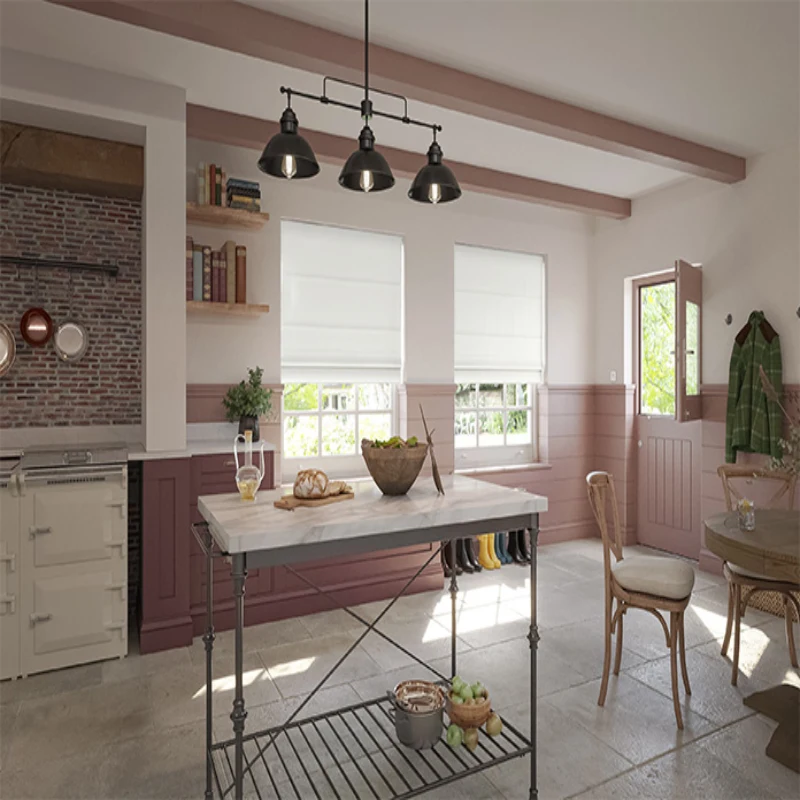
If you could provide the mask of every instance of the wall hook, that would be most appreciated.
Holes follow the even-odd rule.
[[[800,318],[800,307],[799,305],[796,311],[797,316]]]
[[[733,320],[732,314],[728,313],[725,318],[724,320],[726,325],[731,325]],[[798,315],[800,315],[800,309],[798,309]]]

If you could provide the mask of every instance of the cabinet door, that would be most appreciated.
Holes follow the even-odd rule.
[[[19,548],[20,526],[20,500],[10,483],[0,484],[0,679],[12,678],[20,675],[20,630],[19,577],[20,563]]]

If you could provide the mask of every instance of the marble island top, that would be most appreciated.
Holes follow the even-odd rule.
[[[302,507],[289,511],[275,508],[273,503],[287,492],[279,490],[260,492],[255,503],[244,502],[237,494],[200,496],[198,508],[219,547],[228,554],[247,553],[250,566],[293,563],[313,559],[393,548],[528,526],[531,515],[547,511],[547,498],[458,475],[442,477],[446,495],[438,496],[431,477],[421,477],[406,496],[385,497],[371,480],[353,482],[355,499],[313,508]]]

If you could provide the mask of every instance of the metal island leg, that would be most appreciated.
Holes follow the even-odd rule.
[[[213,645],[215,638],[213,623],[213,557],[210,545],[206,551],[206,577],[207,585],[206,589],[207,623],[203,641],[205,646],[206,666],[206,779],[205,800],[212,800],[213,795],[212,784],[212,774],[213,712],[212,700],[213,694]]]
[[[246,558],[244,554],[237,554],[232,557],[232,572],[235,609],[235,639],[234,643],[235,657],[235,693],[233,703],[233,709],[230,716],[232,720],[235,744],[234,749],[234,800],[243,800],[244,755],[243,748],[243,736],[247,714],[243,693],[243,645],[244,605],[246,570]]]
[[[530,783],[529,796],[530,800],[538,799],[537,772],[537,715],[536,711],[537,695],[537,654],[540,637],[538,629],[537,614],[537,560],[539,525],[538,514],[533,514],[531,522],[531,526],[529,530],[531,542],[530,585],[531,621],[528,637],[531,652],[530,657],[530,739],[532,747],[530,758]]]
[[[456,573],[456,539],[452,539],[448,544],[452,568],[451,567],[450,586],[449,591],[451,599],[451,678],[455,677],[457,673],[457,647],[456,632],[457,610],[457,601],[458,587]]]

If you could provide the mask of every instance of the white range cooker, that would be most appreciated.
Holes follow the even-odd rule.
[[[0,680],[92,661],[127,655],[127,451],[119,446],[93,446],[89,448],[0,453]]]

